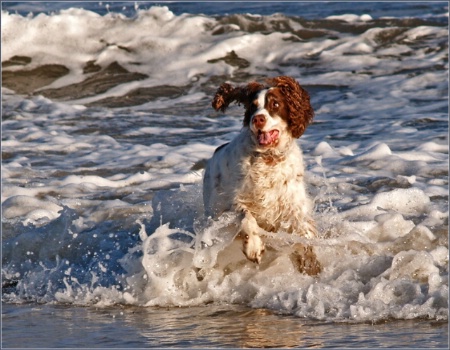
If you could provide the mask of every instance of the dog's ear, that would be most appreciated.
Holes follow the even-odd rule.
[[[298,138],[303,134],[307,126],[312,122],[314,115],[314,110],[310,103],[310,97],[307,91],[301,87],[299,83],[293,78],[286,76],[281,76],[267,80],[269,84],[280,89],[285,97],[289,111],[289,118],[288,122],[289,128],[293,137]]]
[[[239,104],[243,103],[246,109],[252,102],[251,100],[257,91],[261,90],[264,86],[256,82],[252,82],[244,86],[239,86],[235,87],[230,84],[226,83],[222,84],[218,89],[216,93],[212,102],[212,106],[216,111],[220,110],[220,111],[224,112],[232,102],[236,102]]]
[[[227,109],[230,103],[234,101],[235,89],[233,86],[227,83],[223,83],[217,90],[215,94],[214,98],[212,102],[212,106],[216,111],[221,110],[223,113]]]

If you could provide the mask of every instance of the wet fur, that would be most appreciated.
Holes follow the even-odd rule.
[[[267,85],[253,82],[243,86],[236,86],[226,83],[222,84],[218,89],[212,103],[214,109],[224,111],[234,102],[244,105],[245,111],[242,131],[229,143],[219,147],[207,164],[204,179],[204,202],[206,215],[216,218],[226,211],[236,211],[242,215],[239,237],[243,240],[243,252],[249,260],[260,263],[265,250],[265,245],[261,237],[265,231],[274,232],[282,231],[312,238],[317,235],[312,215],[312,204],[306,192],[304,181],[304,170],[302,153],[296,141],[312,121],[314,114],[309,95],[293,78],[282,76],[267,80]],[[299,245],[290,258],[300,271],[313,275],[320,273],[321,267],[311,246]],[[276,129],[273,144],[265,145],[258,142],[258,134],[265,133],[269,134]]]

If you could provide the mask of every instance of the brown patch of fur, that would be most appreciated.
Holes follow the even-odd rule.
[[[314,112],[310,102],[310,97],[307,91],[300,86],[295,79],[285,76],[279,76],[279,77],[268,79],[268,83],[272,86],[280,89],[285,98],[289,116],[288,119],[288,124],[294,138],[298,138],[303,134],[306,128],[312,121],[314,116]]]
[[[226,83],[222,84],[218,89],[215,95],[212,103],[212,107],[217,111],[219,110],[223,112],[227,109],[232,102],[243,103],[246,109],[247,109],[251,102],[252,98],[256,93],[264,88],[264,85],[260,84],[256,82],[251,82],[245,86],[241,86],[235,87],[230,84]]]
[[[252,82],[244,86],[239,86],[235,87],[228,83],[222,84],[218,89],[213,100],[212,105],[215,110],[224,112],[232,102],[242,103],[246,109],[243,122],[244,126],[248,126],[252,115],[256,109],[255,100],[257,92],[270,87],[278,88],[272,92],[273,98],[278,100],[281,105],[278,112],[281,116],[287,120],[292,136],[298,138],[303,134],[307,126],[311,123],[314,116],[314,112],[310,102],[310,97],[307,91],[302,88],[295,79],[287,76],[280,76],[275,78],[267,79],[268,86],[256,82]],[[270,108],[270,100],[269,102],[269,110]]]

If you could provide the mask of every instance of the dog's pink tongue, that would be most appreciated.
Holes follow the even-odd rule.
[[[279,132],[276,130],[272,130],[268,132],[264,132],[260,131],[258,134],[258,141],[259,145],[269,145],[276,141],[278,137]]]

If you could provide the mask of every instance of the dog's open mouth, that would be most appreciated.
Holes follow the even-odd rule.
[[[264,132],[260,130],[258,130],[257,139],[259,145],[262,146],[269,146],[274,144],[278,142],[279,132],[278,130],[271,130],[267,132]]]

